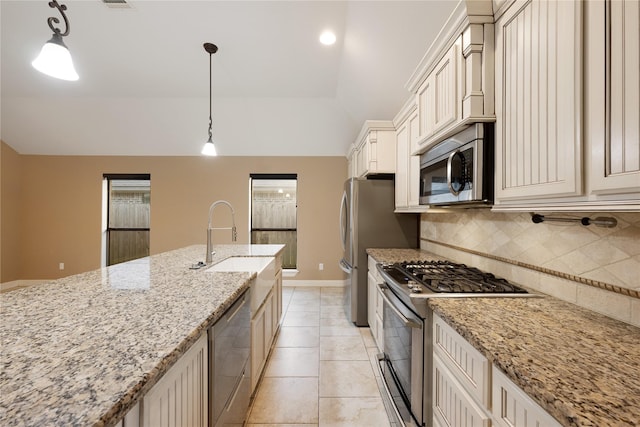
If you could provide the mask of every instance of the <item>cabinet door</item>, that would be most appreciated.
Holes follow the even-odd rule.
[[[640,16],[640,3],[636,0],[592,1],[587,3],[587,26],[589,30],[586,35],[589,54],[587,58],[587,130],[586,136],[591,151],[590,174],[591,190],[597,194],[640,192]]]
[[[273,292],[265,299],[264,308],[265,313],[264,315],[265,319],[264,340],[264,354],[266,359],[270,349],[275,334],[276,326],[276,314],[274,308],[274,301],[275,303]]]
[[[461,37],[449,49],[445,55],[436,65],[419,88],[416,94],[416,100],[418,107],[418,129],[417,144],[423,151],[429,143],[436,142],[461,120],[462,106],[462,89],[464,85],[464,70],[461,64]]]
[[[430,75],[425,82],[420,87],[416,95],[416,100],[418,107],[419,114],[418,123],[419,136],[418,141],[418,148],[426,143],[426,139],[430,137],[434,132],[434,106],[435,100],[433,79]]]
[[[433,128],[431,133],[437,132],[446,126],[457,121],[459,116],[458,112],[461,107],[461,100],[458,92],[459,50],[459,43],[455,43],[450,49],[447,54],[437,65],[431,76],[433,80]]]
[[[276,323],[274,331],[276,331],[282,320],[283,308],[283,303],[282,288],[283,284],[282,273],[282,269],[278,269],[275,277],[274,296],[276,300],[275,307],[276,305],[276,314],[275,312]]]
[[[265,329],[265,315],[264,304],[256,313],[251,321],[251,387],[252,393],[255,389],[259,379],[266,355],[265,350],[265,337],[264,333]]]
[[[482,407],[474,401],[455,378],[448,370],[437,355],[434,355],[433,364],[433,415],[435,420],[440,424],[448,426],[490,427],[491,423],[491,417],[487,415]]]
[[[496,83],[496,129],[495,133],[496,153],[496,204],[504,200],[535,199],[581,194],[581,185],[582,65],[582,1],[516,0],[496,23]]]
[[[510,380],[495,366],[493,366],[492,388],[493,388],[492,405],[495,424],[502,427],[526,427],[531,426],[560,427],[560,424]]]
[[[207,349],[207,336],[205,333],[176,363],[147,394],[143,400],[143,427],[168,427],[176,425],[207,427],[208,407]]]
[[[368,150],[369,152],[369,147],[367,143],[364,143],[358,148],[357,153],[357,165],[356,170],[358,178],[365,176],[368,171],[369,166],[368,161],[369,155]]]
[[[409,117],[408,121],[410,153],[407,173],[409,185],[408,188],[408,205],[414,207],[419,207],[420,177],[420,157],[417,155],[410,155],[418,150],[418,146],[417,142],[419,137],[419,124],[418,113],[416,112]]]
[[[408,121],[404,121],[398,128],[396,134],[396,162],[395,185],[395,205],[396,209],[405,208],[409,206],[408,201],[409,177],[408,174],[408,164],[410,156],[409,150],[410,146]]]
[[[377,303],[376,299],[377,293],[377,286],[375,277],[370,270],[368,273],[368,293],[367,297],[368,303],[367,311],[368,319],[368,323],[373,337],[377,339],[378,331],[377,333],[376,312],[376,307]]]

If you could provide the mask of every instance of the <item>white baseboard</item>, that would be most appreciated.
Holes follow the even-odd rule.
[[[17,280],[13,281],[0,283],[0,291],[4,291],[12,289],[27,287],[47,282],[45,280]]]
[[[345,280],[283,280],[283,286],[286,287],[343,287],[347,284]]]

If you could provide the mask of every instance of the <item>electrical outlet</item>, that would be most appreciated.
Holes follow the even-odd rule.
[[[319,263],[319,269],[321,272],[324,268],[324,264],[323,263]]]
[[[64,262],[60,262],[59,265],[59,270],[64,270],[65,266]]]

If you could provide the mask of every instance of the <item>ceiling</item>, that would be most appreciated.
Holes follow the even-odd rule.
[[[58,80],[39,73],[29,65],[52,33],[46,23],[49,16],[61,18],[57,10],[48,7],[46,0],[0,1],[1,83],[0,138],[21,154],[62,155],[84,155],[185,156],[198,155],[207,135],[209,109],[209,56],[203,48],[203,42],[214,42],[220,49],[213,57],[213,134],[220,156],[343,156],[367,119],[392,119],[410,96],[404,85],[457,3],[453,0],[433,1],[171,1],[129,0],[126,8],[110,8],[100,0],[65,0],[71,32],[64,40],[72,54],[80,80],[73,82]],[[332,47],[319,44],[318,36],[326,27],[335,31],[338,40]]]

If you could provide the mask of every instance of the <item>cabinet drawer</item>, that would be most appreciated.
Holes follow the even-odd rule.
[[[491,417],[466,393],[464,388],[451,373],[441,358],[434,354],[434,359],[433,372],[434,376],[433,385],[433,405],[434,419],[435,423],[448,426],[483,427],[491,427]]]
[[[434,314],[434,352],[441,357],[444,363],[448,366],[451,371],[475,399],[488,407],[490,396],[490,365],[487,359],[439,317]]]
[[[503,373],[498,368],[494,366],[492,379],[493,385],[493,416],[497,426],[510,427],[524,427],[533,426],[560,427],[561,425],[541,407],[528,396]]]
[[[376,267],[377,263],[377,262],[372,256],[368,256],[368,271],[372,276],[374,280],[375,278],[375,283],[382,283],[383,281]]]

